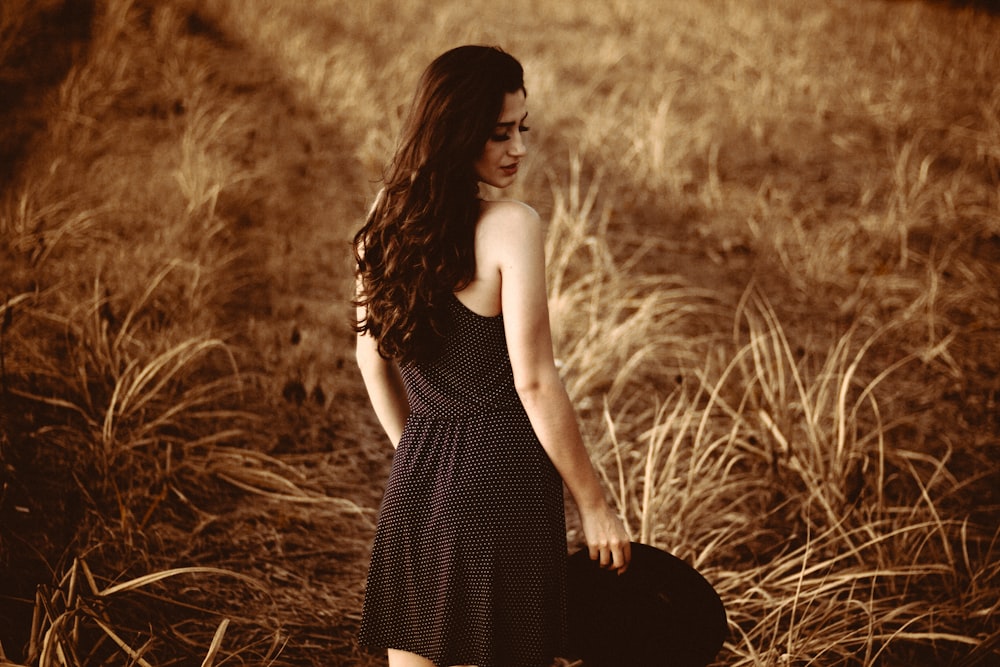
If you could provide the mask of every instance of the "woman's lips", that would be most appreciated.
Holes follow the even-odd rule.
[[[519,166],[516,162],[515,164],[505,166],[501,166],[501,170],[508,175],[514,175],[517,173]]]

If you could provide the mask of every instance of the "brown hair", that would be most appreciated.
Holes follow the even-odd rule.
[[[506,94],[523,90],[523,69],[518,61],[497,47],[461,46],[436,57],[422,76],[396,152],[383,178],[384,189],[363,226],[353,238],[360,288],[354,304],[365,308],[366,316],[355,324],[355,331],[373,335],[383,358],[410,361],[431,356],[444,332],[443,312],[449,293],[465,287],[475,276],[474,233],[480,210],[477,175],[473,166],[496,127]]]

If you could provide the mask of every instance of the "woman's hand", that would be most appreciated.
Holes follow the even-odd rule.
[[[593,510],[580,509],[582,525],[591,560],[598,561],[602,568],[614,570],[620,575],[627,570],[631,557],[631,543],[622,521],[610,508],[607,504],[602,504]]]

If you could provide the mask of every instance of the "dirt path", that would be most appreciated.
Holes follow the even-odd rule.
[[[222,98],[233,107],[233,127],[246,127],[244,162],[260,180],[251,190],[220,199],[220,211],[234,222],[248,262],[244,267],[249,282],[228,314],[229,323],[262,375],[262,404],[270,413],[262,423],[266,453],[283,466],[282,474],[301,488],[348,504],[275,500],[250,494],[244,502],[223,502],[231,510],[216,517],[216,527],[223,535],[239,536],[229,555],[219,549],[220,560],[244,561],[240,569],[266,582],[273,621],[287,640],[279,661],[289,664],[359,665],[380,663],[358,653],[353,642],[360,606],[374,516],[392,452],[373,418],[353,360],[353,335],[348,326],[350,276],[349,239],[363,212],[369,188],[355,167],[349,143],[329,128],[263,56],[204,25],[193,26],[205,34],[206,54]]]
[[[210,470],[165,482],[177,491],[149,503],[156,491],[143,488],[137,501],[150,507],[140,528],[122,539],[83,534],[83,546],[62,543],[50,530],[54,521],[28,495],[17,503],[40,510],[27,515],[51,554],[31,553],[13,566],[22,587],[0,586],[1,620],[20,627],[0,634],[13,660],[27,643],[34,586],[50,587],[45,560],[72,559],[87,550],[90,566],[101,580],[124,576],[124,567],[139,574],[175,567],[204,566],[224,568],[254,577],[256,585],[210,577],[194,582],[182,581],[167,594],[211,611],[192,623],[193,608],[126,608],[121,634],[141,645],[151,629],[164,653],[201,660],[221,617],[231,621],[220,656],[235,654],[248,664],[325,665],[378,665],[382,660],[359,653],[354,643],[374,518],[392,453],[372,414],[353,360],[353,335],[349,327],[350,239],[371,193],[353,156],[354,148],[300,92],[271,57],[183,3],[136,3],[110,57],[123,58],[115,89],[97,93],[83,108],[100,123],[93,144],[62,145],[47,125],[58,126],[66,110],[55,103],[62,80],[76,66],[76,76],[104,76],[102,67],[88,68],[93,4],[66,2],[62,14],[23,12],[33,31],[4,59],[7,95],[0,110],[9,130],[0,133],[3,188],[10,173],[43,171],[54,154],[68,189],[79,190],[79,202],[108,203],[125,218],[151,210],[150,225],[167,230],[177,209],[179,164],[191,127],[215,128],[205,149],[208,166],[190,172],[210,183],[217,163],[225,180],[214,207],[222,232],[204,230],[203,244],[222,243],[219,252],[235,254],[226,283],[240,286],[217,315],[219,334],[233,343],[248,390],[243,408],[259,418],[249,436],[206,456]],[[124,248],[150,242],[145,229],[126,227],[100,244]],[[105,538],[114,545],[108,563],[102,562]],[[40,60],[51,41],[65,45]],[[59,488],[52,496],[72,496],[74,489]],[[122,280],[142,280],[140,272]]]

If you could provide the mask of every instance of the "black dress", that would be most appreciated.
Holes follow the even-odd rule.
[[[434,362],[401,366],[410,409],[384,494],[369,570],[359,642],[362,646],[401,649],[421,655],[439,665],[477,665],[481,667],[547,667],[566,650],[566,539],[562,480],[538,441],[516,392],[504,334],[503,318],[478,316],[453,296],[449,305],[449,328],[441,354]]]

